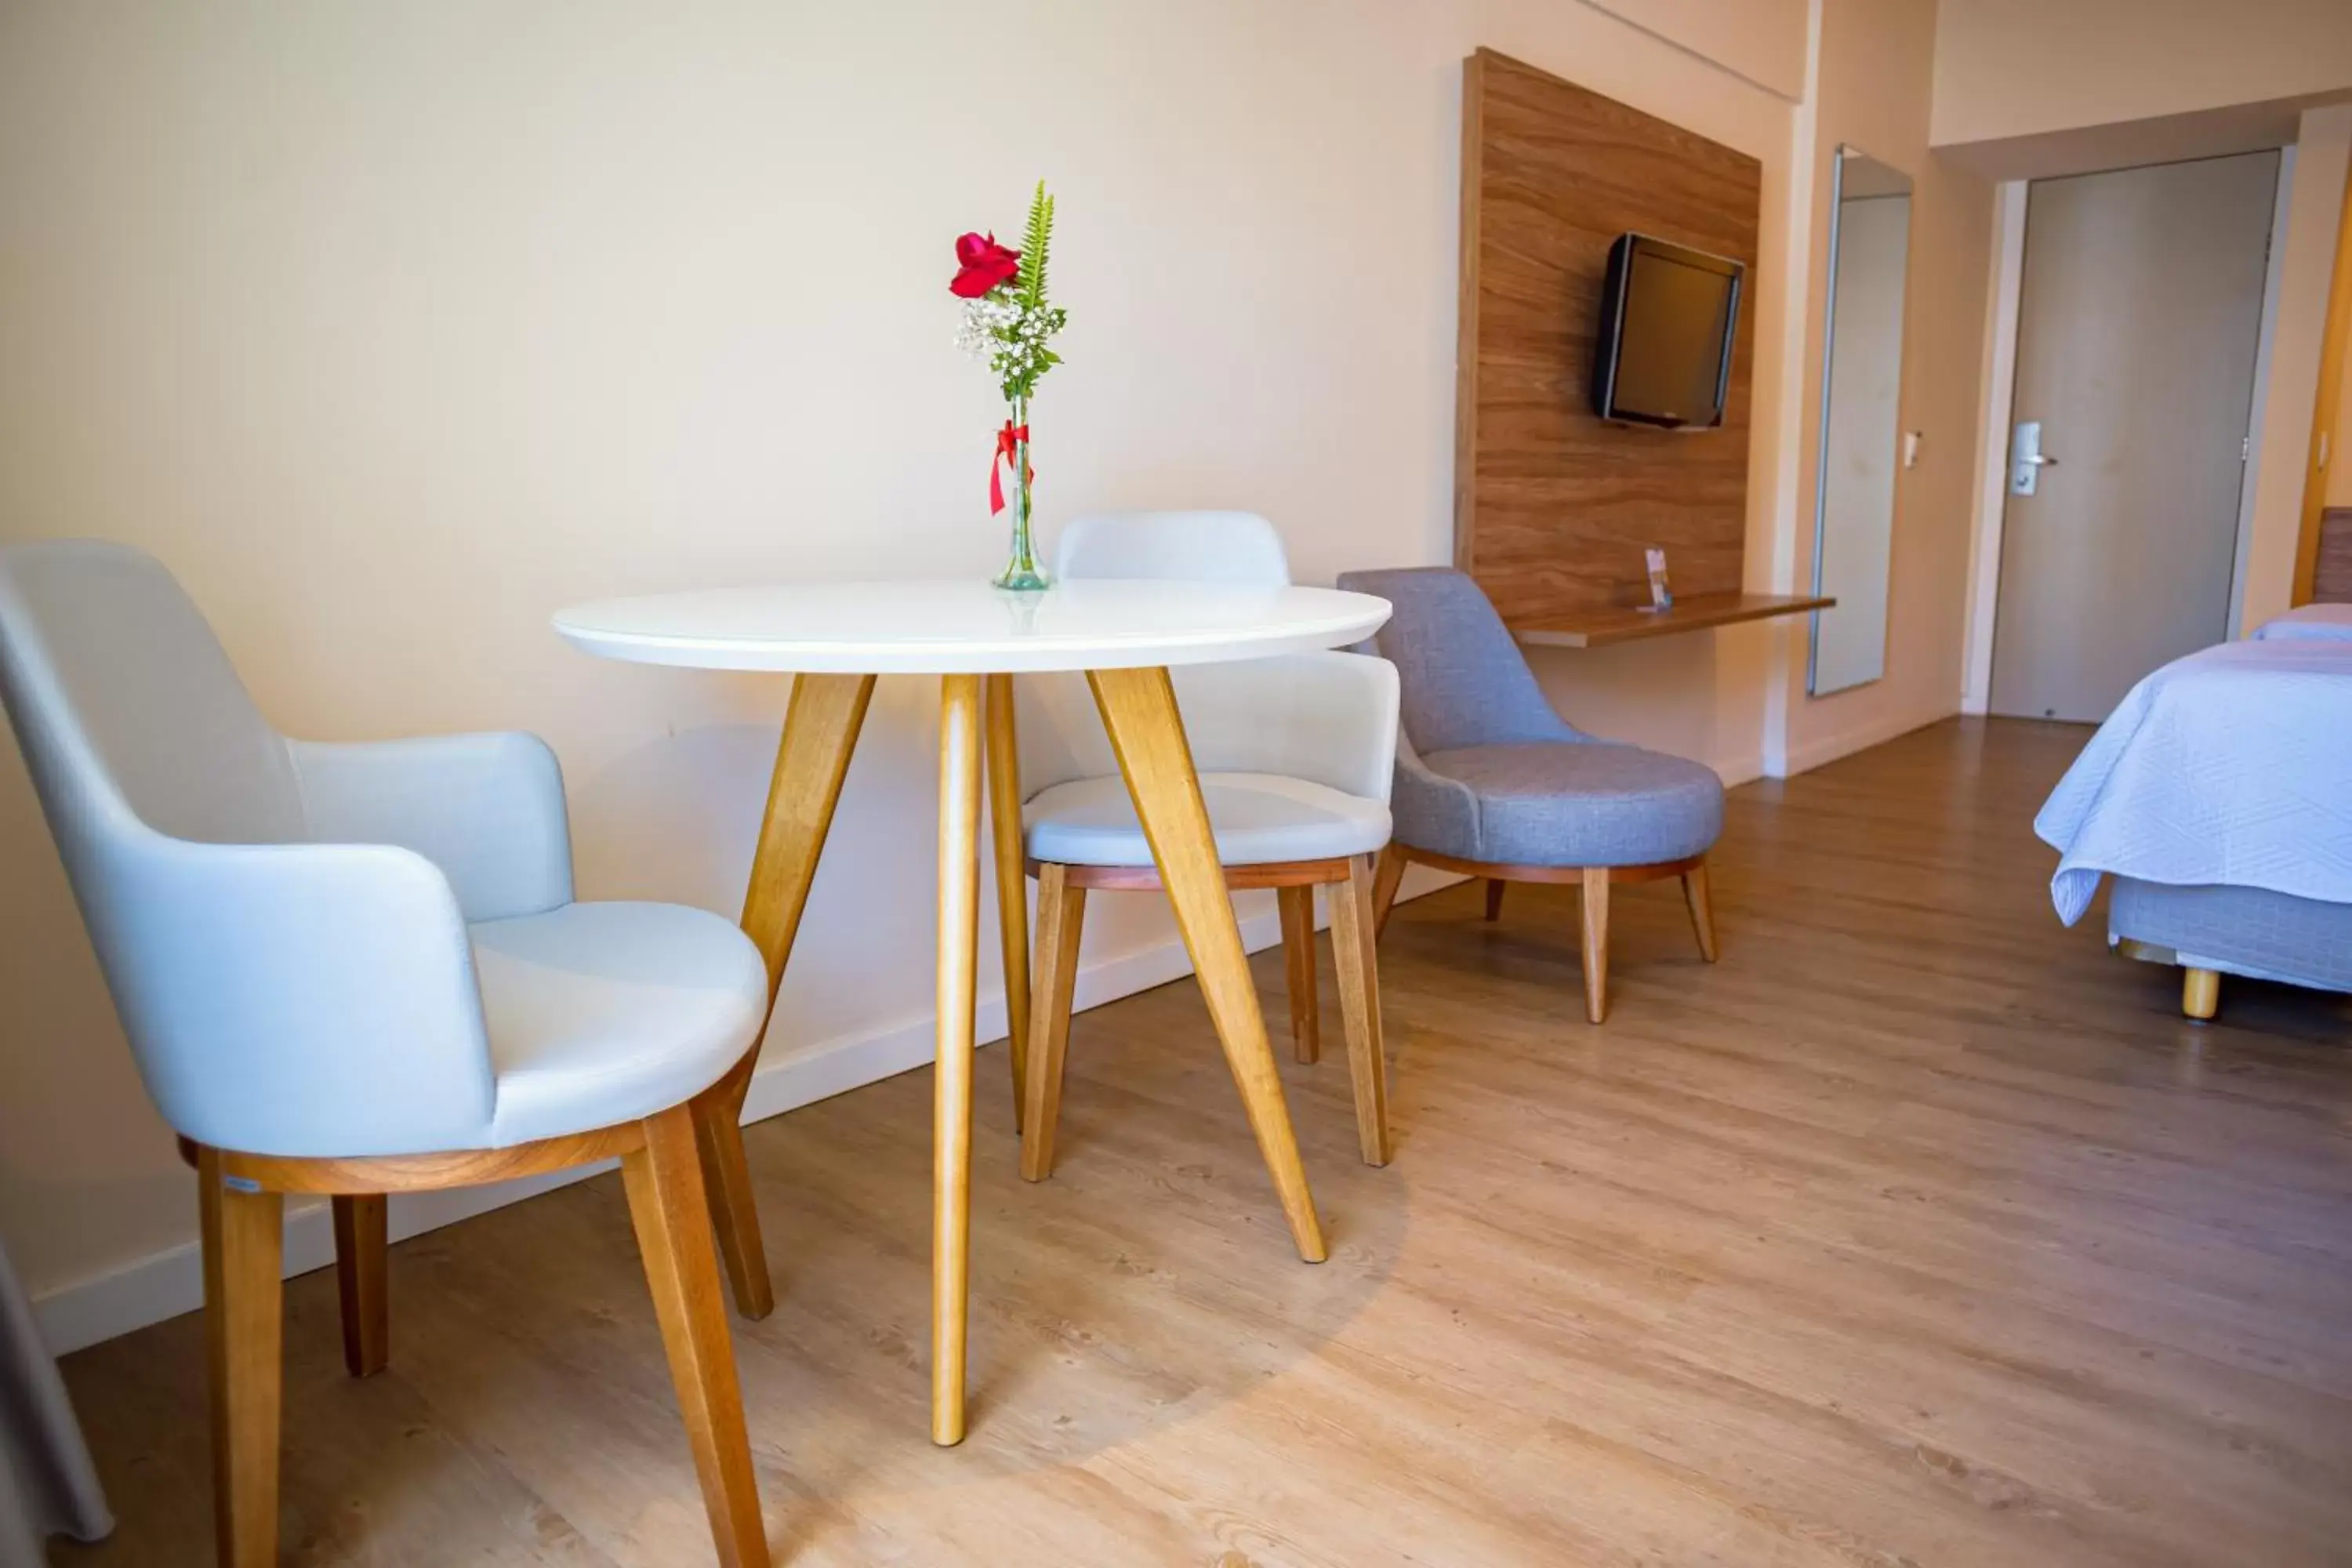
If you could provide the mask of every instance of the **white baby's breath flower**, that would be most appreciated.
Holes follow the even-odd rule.
[[[1064,322],[1065,313],[1058,307],[1028,305],[1016,297],[997,293],[967,300],[957,333],[957,345],[973,357],[986,360],[1000,380],[1009,383],[1032,382],[1053,363],[1046,345]]]
[[[958,347],[977,358],[987,359],[994,353],[999,341],[1019,312],[1017,304],[993,296],[982,296],[966,301],[956,339]]]

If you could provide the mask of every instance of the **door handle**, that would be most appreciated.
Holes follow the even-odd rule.
[[[2013,431],[2010,459],[2010,493],[2016,496],[2032,496],[2036,493],[2041,468],[2056,464],[2057,459],[2042,452],[2042,423],[2037,420],[2018,421]]]

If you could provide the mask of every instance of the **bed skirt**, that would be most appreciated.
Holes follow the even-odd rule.
[[[2352,992],[2352,906],[2300,898],[2259,889],[2222,885],[2171,886],[2116,876],[2113,880],[2109,915],[2110,944],[2134,943],[2141,950],[2132,955],[2180,965],[2340,992]]]

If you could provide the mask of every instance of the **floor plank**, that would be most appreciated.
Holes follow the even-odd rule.
[[[1083,1015],[1075,1024],[1056,1176],[1023,1184],[1006,1097],[981,1095],[974,1193],[973,1434],[953,1451],[926,1442],[929,1075],[910,1074],[751,1128],[747,1140],[779,1289],[775,1315],[736,1330],[757,1463],[779,1560],[808,1564],[1199,1564],[1227,1568],[1533,1564],[2039,1565],[2345,1564],[2352,1552],[2352,1002],[2232,980],[2213,1026],[2179,1017],[2177,975],[2107,955],[2095,922],[2057,927],[2031,816],[2088,731],[2060,725],[1955,721],[1795,779],[1735,790],[1714,877],[1724,962],[1701,963],[1670,883],[1617,899],[1609,1024],[1582,1022],[1573,892],[1522,887],[1491,926],[1471,885],[1400,907],[1381,950],[1399,1156],[1386,1171],[1360,1163],[1344,1059],[1282,1068],[1334,1254],[1318,1268],[1297,1263],[1196,992],[1181,983]],[[318,1564],[503,1563],[625,1568],[709,1561],[706,1525],[616,1179],[600,1178],[394,1247],[393,1367],[363,1384],[341,1375],[331,1272],[289,1288],[288,1561]],[[200,1332],[187,1318],[74,1355],[66,1368],[122,1523],[113,1541],[53,1555],[75,1568],[204,1562],[209,1521]],[[1279,951],[1255,963],[1270,1015],[1283,1008]]]

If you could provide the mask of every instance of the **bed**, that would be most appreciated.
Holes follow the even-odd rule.
[[[2252,635],[2258,641],[2320,639],[2325,640],[2352,640],[2352,603],[2316,603],[2296,608],[2265,624]]]
[[[2035,831],[2063,855],[2051,889],[2059,918],[2071,926],[2088,910],[2102,878],[2114,878],[2108,938],[2118,952],[2183,970],[2182,1011],[2198,1019],[2215,1016],[2223,975],[2240,975],[2352,993],[2352,616],[2337,607],[2269,624],[2252,639],[2206,649],[2156,670],[2130,692],[2085,748],[2036,817]]]

